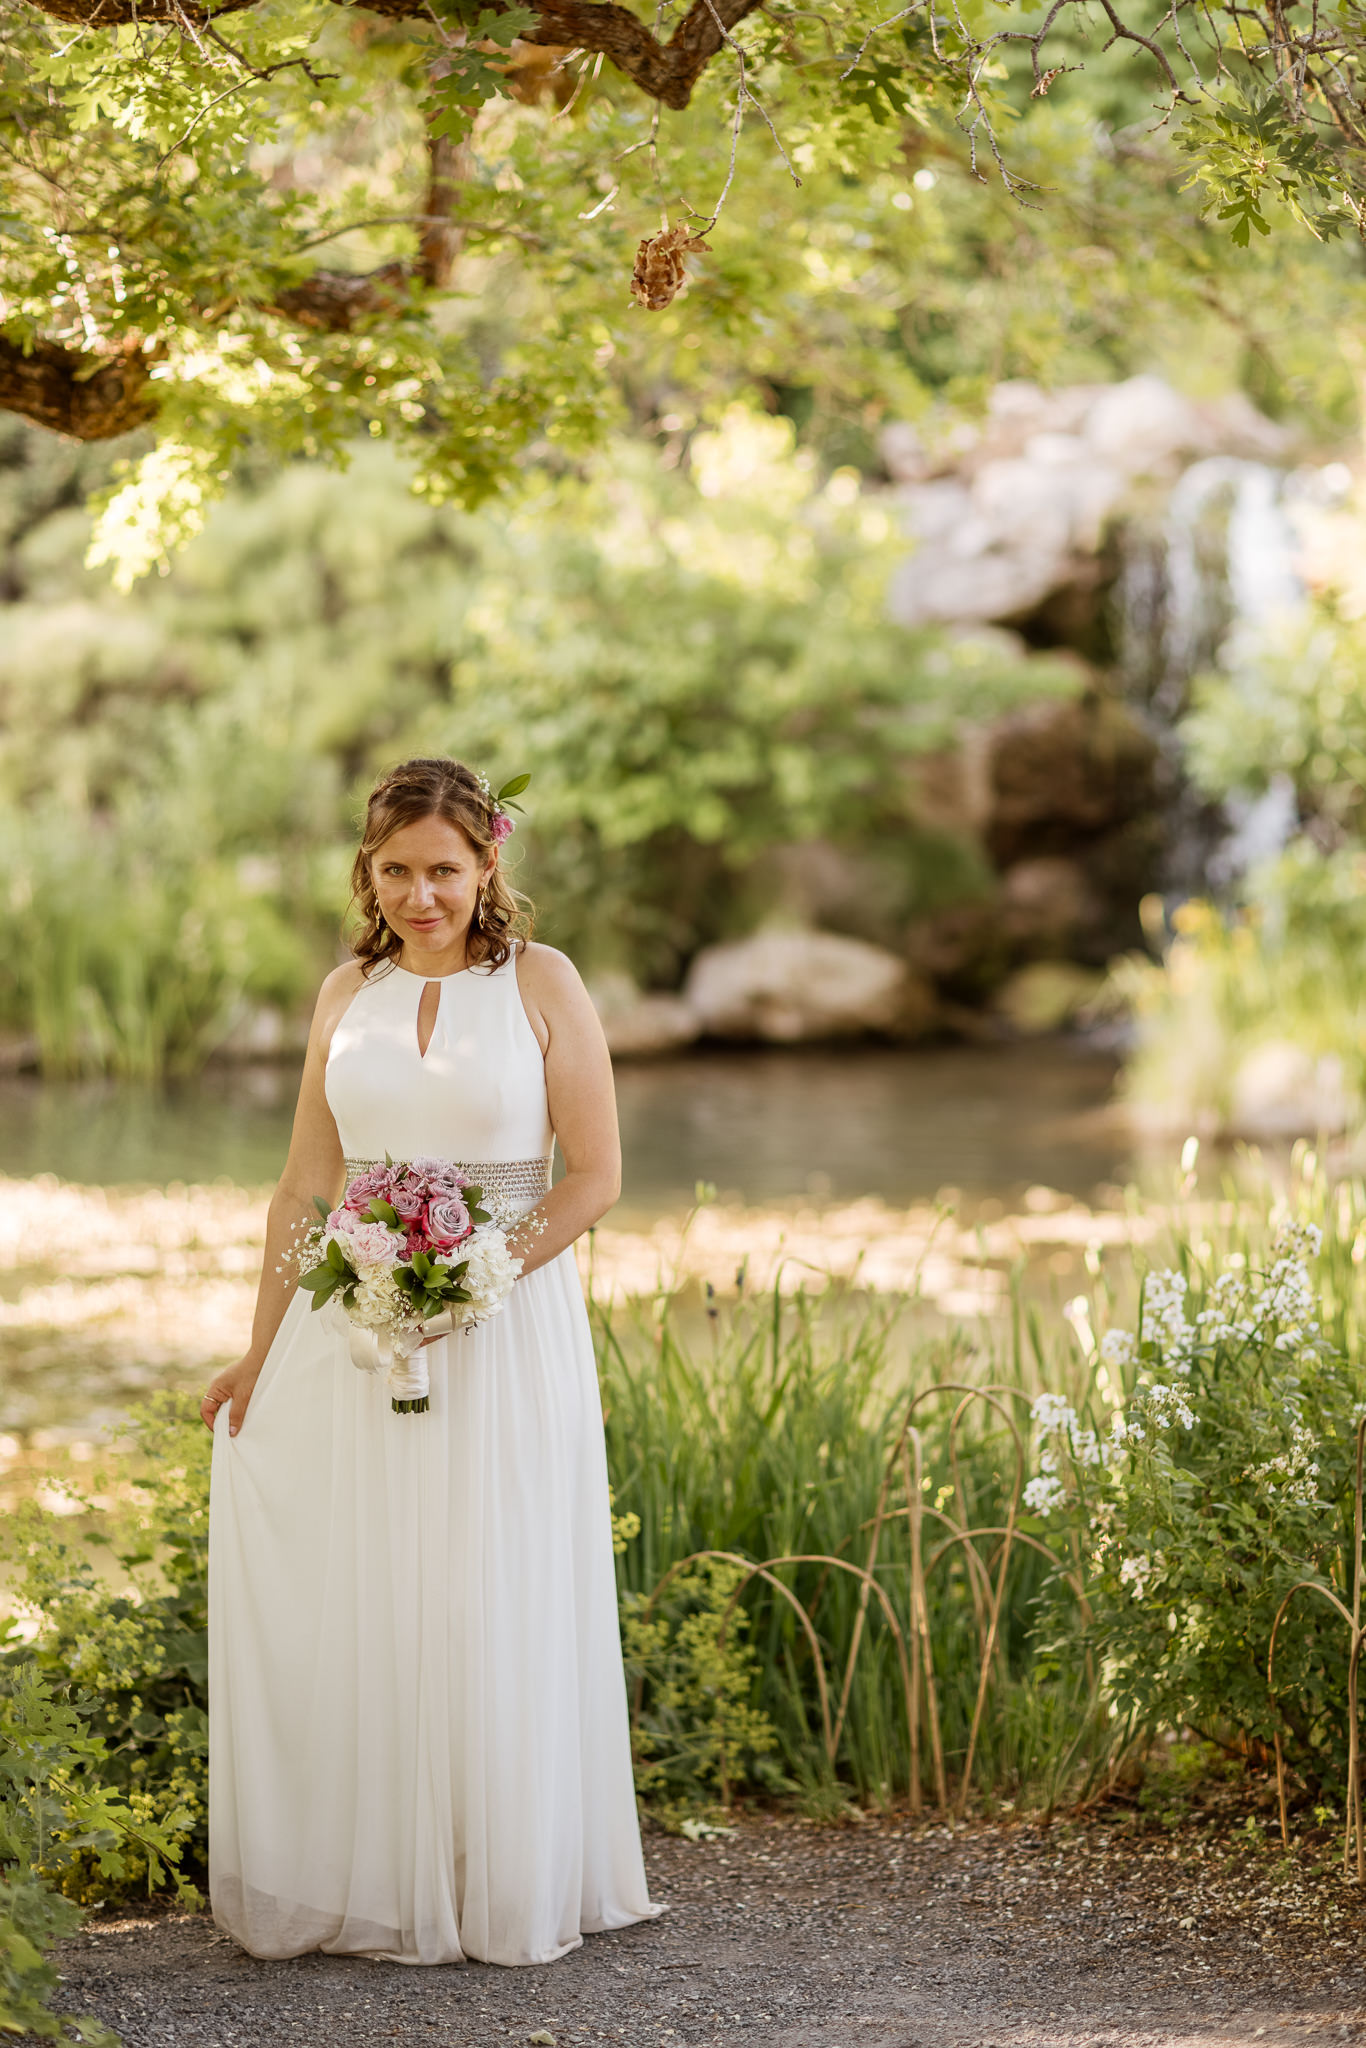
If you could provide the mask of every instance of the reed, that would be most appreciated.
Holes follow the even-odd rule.
[[[744,1615],[749,1707],[773,1729],[776,1761],[759,1759],[750,1776],[770,1790],[798,1791],[819,1811],[848,1792],[861,1801],[964,1806],[969,1796],[1050,1806],[1093,1783],[1109,1754],[1110,1728],[1092,1669],[1044,1664],[1031,1637],[1040,1590],[1059,1564],[1019,1522],[1030,1401],[1044,1384],[1083,1395],[1091,1372],[1063,1324],[1051,1343],[1024,1344],[1025,1317],[999,1341],[926,1335],[912,1301],[871,1300],[840,1291],[784,1297],[778,1292],[723,1307],[676,1299],[624,1311],[594,1304],[616,1504],[640,1524],[621,1557],[622,1594],[652,1614],[677,1590],[688,1559],[726,1561],[733,1578],[712,1620],[720,1644]],[[660,1675],[645,1666],[635,1672],[637,1713],[648,1725]],[[714,1782],[723,1799],[736,1781],[723,1739]]]

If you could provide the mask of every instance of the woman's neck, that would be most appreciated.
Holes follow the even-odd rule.
[[[406,971],[432,979],[437,979],[462,971],[472,964],[468,950],[469,926],[456,939],[439,947],[421,948],[405,939],[397,963]]]

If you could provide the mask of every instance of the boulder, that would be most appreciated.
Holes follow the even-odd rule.
[[[689,1004],[676,994],[642,992],[626,974],[608,974],[591,981],[588,990],[600,1017],[610,1052],[615,1057],[647,1056],[672,1051],[693,1042],[700,1035],[700,1020]]]
[[[235,1063],[269,1062],[297,1057],[307,1049],[310,1023],[307,1015],[291,1015],[272,1004],[241,1001],[237,1006],[224,1033],[214,1048],[212,1057],[217,1061]]]
[[[1316,1055],[1295,1042],[1272,1040],[1259,1045],[1243,1057],[1234,1074],[1230,1096],[1228,1134],[1255,1140],[1266,1140],[1338,1134],[1359,1119],[1360,1107],[1349,1085],[1342,1060],[1334,1055]]]
[[[36,1068],[39,1063],[39,1046],[36,1037],[25,1033],[9,1032],[0,1034],[0,1074],[13,1074]]]
[[[1042,960],[1030,964],[1014,972],[993,996],[992,1009],[1022,1036],[1037,1036],[1057,1031],[1074,1021],[1099,992],[1105,980],[1103,973],[1060,960]]]
[[[1002,876],[1002,923],[1005,934],[1016,949],[1064,952],[1079,931],[1095,921],[1101,911],[1084,873],[1076,862],[1061,856],[1042,856],[1014,863]]]
[[[1004,715],[991,726],[991,800],[987,839],[993,857],[1004,866],[1057,845],[1061,839],[1102,833],[1155,806],[1158,747],[1153,737],[1122,702],[1098,690],[1077,697],[1041,701]]]
[[[819,931],[769,929],[740,940],[705,948],[694,961],[682,997],[708,1035],[721,1038],[789,1043],[879,1031],[915,1037],[932,1027],[936,1007],[931,989],[896,954],[862,941]]]

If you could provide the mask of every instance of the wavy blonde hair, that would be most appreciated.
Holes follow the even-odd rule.
[[[371,865],[379,849],[395,831],[429,817],[438,817],[464,834],[487,869],[490,853],[498,843],[492,830],[497,808],[473,769],[448,757],[420,757],[403,762],[381,778],[368,798],[362,836],[352,869],[351,914],[355,921],[349,943],[367,978],[382,962],[397,960],[403,943],[381,916]],[[535,915],[529,900],[506,880],[500,861],[481,888],[467,938],[469,963],[499,967],[530,937]]]

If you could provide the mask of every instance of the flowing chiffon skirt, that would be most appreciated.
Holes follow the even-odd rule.
[[[235,1440],[220,1409],[214,1441],[210,1574],[210,1855],[216,1921],[255,1955],[283,1958],[314,1949],[417,1963],[547,1963],[580,1944],[582,1933],[620,1927],[652,1914],[640,1850],[619,1639],[604,1442],[592,1343],[572,1252],[519,1281],[502,1313],[478,1330],[433,1346],[431,1412],[395,1416],[385,1380],[356,1371],[340,1338],[300,1293],[292,1300]]]

